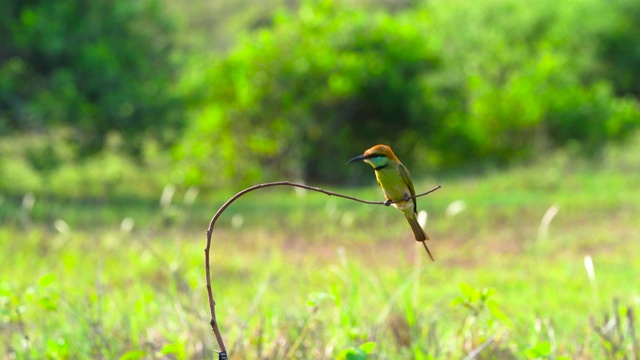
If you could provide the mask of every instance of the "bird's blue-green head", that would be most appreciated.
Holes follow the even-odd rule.
[[[375,170],[379,170],[387,166],[390,161],[398,161],[397,158],[391,149],[391,148],[385,145],[377,145],[365,151],[363,155],[356,156],[347,162],[348,163],[359,161],[364,161],[372,166]]]

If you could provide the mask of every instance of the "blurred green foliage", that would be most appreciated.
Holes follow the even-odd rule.
[[[150,135],[162,141],[176,140],[176,131],[182,127],[183,104],[171,85],[177,79],[179,64],[173,55],[173,38],[176,28],[157,0],[114,2],[105,0],[89,1],[28,1],[2,0],[0,4],[0,32],[4,38],[0,45],[0,131],[4,134],[15,132],[44,132],[57,127],[69,127],[74,131],[67,137],[78,149],[77,153],[88,154],[103,149],[108,133],[115,131],[126,137],[126,149],[133,154],[139,152],[142,139]]]
[[[26,149],[0,151],[0,168],[22,168],[49,176],[65,165],[81,169],[74,156],[103,150],[117,156],[134,153],[144,158],[149,143],[163,151],[171,140],[178,141],[171,154],[163,153],[145,161],[171,182],[209,187],[246,185],[258,181],[282,179],[351,183],[370,178],[370,172],[341,164],[376,143],[389,143],[417,176],[435,170],[470,169],[523,162],[559,148],[570,148],[573,153],[596,157],[607,143],[624,140],[640,126],[640,72],[640,3],[633,0],[569,0],[558,3],[546,0],[530,4],[517,0],[398,1],[380,0],[345,1],[307,0],[298,2],[271,0],[256,5],[250,0],[215,2],[172,0],[149,0],[115,3],[102,0],[91,2],[0,1],[0,31],[7,40],[0,43],[0,135],[27,133]],[[115,152],[108,139],[119,139]]]
[[[503,163],[530,158],[540,151],[574,144],[588,154],[597,154],[608,141],[623,139],[640,123],[637,98],[617,98],[615,92],[623,95],[615,82],[601,73],[605,59],[598,56],[599,50],[606,46],[605,40],[626,6],[613,7],[607,2],[596,0],[572,0],[559,3],[544,1],[528,4],[515,0],[494,0],[490,1],[436,1],[429,4],[436,36],[441,40],[441,53],[446,65],[444,83],[460,90],[461,98],[454,117],[446,126],[455,127],[453,136],[445,138],[447,144],[459,143],[458,148],[448,152],[445,158],[448,164],[471,158],[496,160]],[[639,47],[640,43],[636,38],[635,47]]]
[[[344,172],[327,170],[336,168],[336,160],[340,163],[369,146],[375,137],[390,142],[401,138],[413,144],[421,137],[414,128],[425,124],[420,121],[427,113],[435,111],[427,95],[429,89],[424,77],[438,65],[424,34],[426,30],[410,16],[393,17],[385,13],[368,14],[321,4],[317,6],[305,5],[295,14],[284,11],[278,14],[274,26],[247,37],[229,56],[218,61],[198,79],[198,85],[204,87],[203,98],[195,100],[194,108],[202,110],[193,130],[185,139],[184,149],[189,159],[195,156],[202,158],[202,169],[210,169],[212,161],[218,160],[219,179],[254,181],[264,175],[284,174],[288,176],[338,181]]]
[[[201,181],[212,167],[217,170],[206,178],[223,183],[251,182],[280,175],[324,181],[342,181],[356,178],[340,163],[376,143],[388,142],[419,171],[483,164],[504,164],[525,160],[554,148],[571,146],[588,155],[598,154],[607,141],[625,139],[640,123],[640,113],[636,95],[617,80],[610,61],[605,52],[621,40],[625,45],[618,47],[629,59],[640,45],[634,24],[619,26],[620,19],[634,16],[629,8],[640,9],[635,2],[620,0],[613,5],[599,0],[572,0],[557,4],[548,0],[531,5],[515,0],[460,1],[433,1],[398,11],[372,11],[327,1],[306,1],[297,10],[280,10],[273,25],[247,34],[230,53],[215,60],[206,72],[189,77],[198,95],[191,105],[197,116],[177,155],[189,160],[183,170],[193,182]],[[624,79],[636,75],[620,66]]]
[[[616,9],[607,25],[606,31],[598,34],[598,39],[601,44],[598,55],[601,60],[600,70],[602,75],[613,82],[617,94],[624,95],[630,94],[636,97],[640,96],[640,55],[640,6],[636,0],[614,0],[610,2],[605,2],[609,8]]]

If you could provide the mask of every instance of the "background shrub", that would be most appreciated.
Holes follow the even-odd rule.
[[[616,33],[621,17],[631,17],[630,4],[620,0],[613,9],[599,0],[573,0],[559,4],[543,1],[532,5],[513,0],[483,1],[435,1],[398,11],[372,11],[325,2],[304,2],[298,10],[280,10],[272,25],[248,34],[229,54],[219,58],[197,82],[198,96],[192,104],[197,120],[177,153],[183,159],[201,158],[201,163],[189,161],[186,172],[199,182],[211,161],[217,161],[217,182],[228,180],[249,182],[280,176],[335,182],[358,178],[340,163],[376,143],[391,143],[417,171],[495,164],[506,164],[533,158],[538,153],[570,145],[589,155],[597,154],[608,141],[625,139],[640,123],[637,98],[602,70],[609,67],[604,51],[611,47],[610,38],[623,39],[631,49],[634,28],[624,27],[629,36]]]

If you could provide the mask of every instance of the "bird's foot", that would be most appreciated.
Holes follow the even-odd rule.
[[[386,206],[390,206],[392,202],[392,200],[388,199],[384,202],[385,207]]]

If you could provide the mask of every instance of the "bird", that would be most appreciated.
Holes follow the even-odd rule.
[[[415,241],[422,242],[432,262],[434,258],[431,253],[425,242],[429,238],[420,225],[417,219],[417,202],[415,196],[415,190],[408,170],[395,155],[391,148],[386,145],[380,144],[367,149],[364,153],[353,158],[347,162],[347,164],[358,161],[363,161],[371,165],[374,169],[377,181],[383,192],[386,199],[385,205],[392,205],[402,212],[410,225],[415,237]]]

